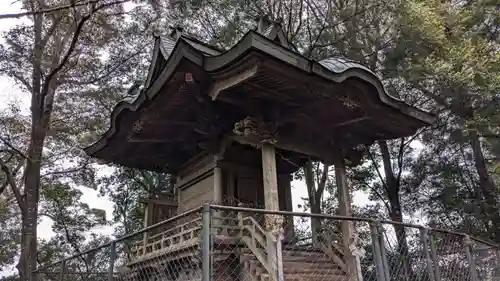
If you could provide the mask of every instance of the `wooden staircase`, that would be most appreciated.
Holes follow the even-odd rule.
[[[243,269],[240,273],[239,280],[246,281],[267,281],[280,280],[279,272],[282,267],[283,280],[298,281],[348,281],[345,268],[345,264],[339,256],[341,256],[340,249],[333,244],[327,247],[324,242],[321,248],[310,246],[284,246],[278,245],[279,242],[261,227],[256,220],[250,217],[240,218],[239,219],[239,226],[241,229],[240,238],[244,245],[240,248],[239,263],[239,267]],[[270,259],[272,251],[276,251],[281,257],[276,260]]]
[[[297,281],[347,281],[348,279],[345,272],[337,265],[324,253],[320,250],[291,249],[283,251],[283,264],[284,280]],[[246,276],[241,280],[256,281],[273,281],[262,265],[250,251],[243,250],[240,259],[240,264],[243,269],[242,276]]]

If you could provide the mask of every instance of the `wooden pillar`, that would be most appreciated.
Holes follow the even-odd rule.
[[[268,210],[279,211],[279,204],[278,189],[277,174],[275,152],[275,148],[273,144],[267,143],[263,143],[261,148],[262,152],[263,185],[264,193],[265,208]],[[282,226],[283,217],[278,215],[266,215],[266,226],[267,230],[269,230],[277,237],[283,233]]]
[[[237,201],[236,200],[235,187],[235,176],[234,171],[227,171],[226,175],[226,179],[227,185],[226,184],[228,200],[229,205],[238,205],[234,203]]]
[[[342,232],[342,242],[345,260],[347,268],[348,280],[351,281],[361,281],[360,277],[361,275],[359,264],[359,259],[357,259],[356,255],[353,251],[355,236],[354,232],[355,232],[353,221],[343,220],[341,224]],[[350,200],[350,193],[346,173],[346,168],[343,156],[339,150],[336,154],[334,166],[335,166],[335,175],[338,194],[337,192],[339,203],[340,216],[352,216]]]
[[[283,191],[284,191],[285,201],[285,210],[288,211],[293,212],[293,203],[292,198],[291,183],[291,179],[292,179],[291,175],[287,175],[282,178],[285,182]],[[286,222],[284,238],[287,241],[292,241],[294,237],[294,217],[292,216],[288,216]]]
[[[153,207],[154,207],[152,202],[148,202],[144,203],[146,204],[144,212],[144,221],[143,226],[144,228],[147,227],[152,224],[153,214]],[[143,242],[144,246],[146,246],[148,239],[149,234],[146,230],[143,235]]]
[[[277,174],[275,152],[275,148],[273,144],[267,143],[263,143],[261,148],[262,154],[263,184],[265,206],[267,210],[279,211],[278,183],[277,178]],[[266,225],[265,229],[271,233],[272,241],[268,236],[267,239],[266,251],[268,255],[268,263],[271,268],[271,281],[278,281],[278,264],[277,241],[280,241],[283,232],[282,225],[283,218],[278,215],[266,215],[265,220]]]
[[[218,205],[223,205],[223,179],[222,170],[219,164],[219,157],[215,156],[215,166],[213,169],[213,196],[212,203]],[[221,213],[223,212],[216,211],[211,221],[212,226],[217,234],[227,235],[224,228],[218,227],[224,224],[224,221],[221,221],[220,217],[225,217]],[[213,219],[218,218],[220,219]]]
[[[214,181],[213,198],[213,202],[216,204],[223,204],[223,177],[221,168],[217,165],[214,168],[214,175],[213,179]]]
[[[277,178],[276,164],[275,151],[275,147],[271,144],[267,143],[263,143],[261,148],[262,152],[263,183],[264,191],[265,206],[267,210],[279,211],[278,187]]]

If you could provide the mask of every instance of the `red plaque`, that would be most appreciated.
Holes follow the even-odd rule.
[[[188,83],[193,83],[194,81],[194,79],[192,73],[185,73],[185,82]]]

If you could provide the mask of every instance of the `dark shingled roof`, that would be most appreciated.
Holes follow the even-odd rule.
[[[198,50],[204,54],[206,56],[216,56],[221,54],[221,52],[215,48],[198,40],[193,37],[185,35],[181,36],[181,38],[194,48]],[[174,48],[177,41],[169,37],[164,36],[160,36],[160,38],[161,44],[165,54],[166,54],[170,55]]]
[[[213,85],[221,74],[225,71],[233,69],[244,58],[255,56],[265,61],[273,61],[280,67],[286,67],[295,72],[300,73],[303,78],[313,77],[326,83],[327,87],[332,89],[331,94],[336,95],[334,88],[341,84],[350,85],[356,80],[359,86],[369,85],[369,101],[376,103],[374,110],[390,110],[390,115],[380,117],[383,123],[380,131],[376,131],[378,126],[366,133],[373,136],[397,137],[411,135],[419,128],[433,122],[435,117],[431,114],[413,107],[389,95],[385,90],[380,80],[373,71],[362,65],[344,58],[329,58],[318,62],[306,58],[292,49],[280,26],[274,24],[264,29],[262,33],[250,31],[234,46],[226,51],[219,50],[193,37],[179,34],[177,38],[157,36],[155,43],[154,53],[147,79],[144,88],[133,102],[125,101],[120,102],[114,109],[111,116],[110,129],[94,144],[84,150],[90,155],[127,166],[153,170],[154,163],[134,163],[138,161],[120,155],[128,150],[138,148],[147,143],[127,143],[126,136],[132,122],[141,115],[140,110],[148,108],[153,100],[166,86],[175,74],[180,74],[176,68],[182,65],[191,69],[186,71],[200,71],[199,75],[203,76]],[[158,143],[153,144],[157,152],[170,153],[180,144],[165,144],[164,148]],[[192,149],[179,156],[183,159],[194,156],[196,149]],[[370,127],[371,122],[357,127],[357,129]],[[175,107],[191,107],[192,104],[179,104]],[[166,170],[177,168],[177,161],[174,166],[166,167]],[[273,79],[274,74],[270,73],[266,78]],[[169,154],[160,157],[173,157]],[[175,105],[161,104],[166,107]],[[187,97],[185,93],[179,95]],[[208,91],[208,87],[203,90]]]

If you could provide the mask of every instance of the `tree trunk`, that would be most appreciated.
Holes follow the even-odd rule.
[[[498,192],[495,184],[489,174],[479,138],[477,131],[471,131],[469,135],[474,156],[475,167],[479,177],[479,191],[482,198],[486,204],[485,210],[492,224],[492,228],[494,232],[491,238],[498,242],[500,239],[500,219],[498,207],[498,202],[496,198],[498,197]]]
[[[321,176],[316,185],[315,178],[315,173],[312,161],[308,161],[304,168],[304,175],[306,183],[308,193],[308,197],[312,215],[313,214],[321,214],[321,198],[325,188],[328,176],[328,172],[329,166],[325,164],[322,171]],[[312,240],[313,244],[317,244],[320,240],[321,224],[321,219],[311,217],[311,224]],[[316,172],[319,172],[319,168],[318,168]]]
[[[382,153],[383,164],[386,177],[386,188],[390,207],[389,214],[392,221],[403,222],[402,211],[399,192],[400,190],[400,183],[394,175],[390,159],[390,155],[387,142],[383,141],[379,141],[378,143]],[[403,280],[411,280],[412,273],[411,264],[409,257],[409,251],[406,236],[406,232],[404,226],[397,225],[393,225],[395,231],[398,247],[398,253],[402,263],[403,263],[404,275],[399,277]]]
[[[34,36],[32,70],[31,116],[31,124],[30,141],[27,153],[26,166],[24,172],[24,192],[23,199],[25,208],[21,210],[21,218],[22,222],[21,231],[21,253],[19,262],[17,266],[21,281],[33,281],[37,279],[32,272],[36,269],[37,255],[37,227],[39,190],[41,161],[44,139],[47,131],[43,129],[42,122],[43,109],[41,107],[43,97],[41,95],[41,82],[42,76],[40,64],[42,56],[41,38],[42,34],[43,16],[37,13],[33,17]],[[40,8],[40,2],[33,1],[31,8],[34,11]]]
[[[308,193],[309,205],[310,205],[311,213],[321,213],[321,205],[316,202],[316,189],[314,177],[313,165],[312,161],[308,161],[304,168],[304,175],[307,189]],[[311,229],[312,241],[315,245],[318,241],[318,233],[320,229],[320,221],[315,218],[311,218]]]
[[[321,239],[320,235],[321,229],[321,220],[317,218],[312,217],[311,220],[311,224],[312,238],[313,244],[317,244],[320,240]],[[314,202],[314,204],[311,204],[311,213],[314,214],[321,214],[321,202]]]
[[[22,281],[29,280],[37,280],[32,275],[32,271],[36,269],[37,253],[37,229],[38,207],[40,176],[41,160],[46,129],[40,128],[40,125],[35,125],[32,129],[30,143],[27,156],[28,157],[25,171],[24,194],[24,198],[26,209],[22,211],[21,244],[21,254],[18,269]]]

